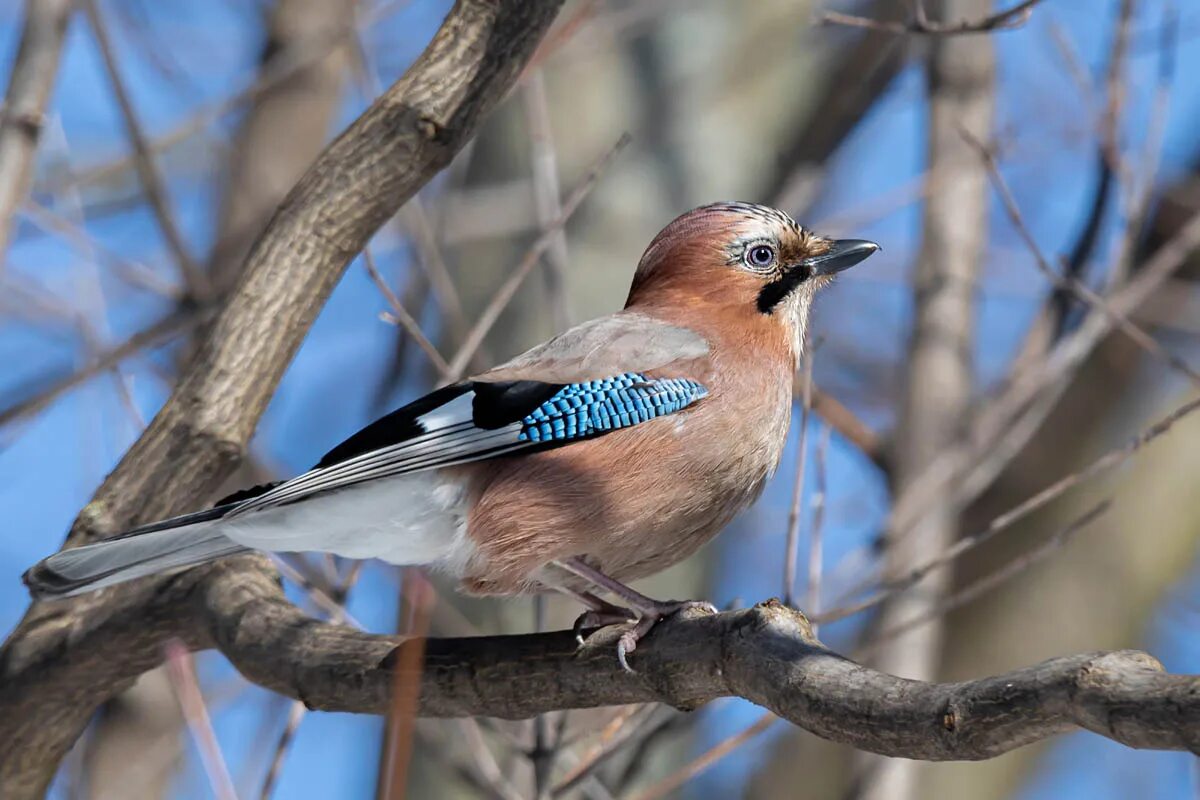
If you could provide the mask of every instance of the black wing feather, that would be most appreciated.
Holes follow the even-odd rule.
[[[321,469],[340,463],[362,454],[401,443],[426,433],[417,418],[473,390],[472,410],[473,424],[480,429],[491,430],[519,421],[563,388],[564,384],[523,380],[502,382],[468,381],[443,387],[371,423],[325,454],[314,468]]]

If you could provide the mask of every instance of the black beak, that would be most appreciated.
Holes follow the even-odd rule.
[[[862,261],[880,249],[879,245],[870,241],[853,239],[835,240],[827,252],[804,260],[803,265],[809,268],[812,275],[832,275],[854,266]]]

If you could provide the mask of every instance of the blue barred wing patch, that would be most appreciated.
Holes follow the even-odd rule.
[[[567,385],[523,418],[519,441],[533,443],[567,442],[631,426],[678,411],[707,395],[705,387],[691,379],[647,379],[643,374],[631,372],[608,378]]]

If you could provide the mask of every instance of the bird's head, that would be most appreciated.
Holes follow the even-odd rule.
[[[699,207],[675,219],[656,236],[640,260],[626,306],[676,306],[692,313],[720,315],[721,320],[784,326],[797,354],[815,291],[831,283],[836,274],[856,264],[878,250],[878,244],[860,239],[830,240],[804,228],[785,213],[771,207],[739,202],[726,202]]]

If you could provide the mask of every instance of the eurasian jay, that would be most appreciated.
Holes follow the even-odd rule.
[[[325,455],[312,470],[290,480],[237,493],[213,508],[133,529],[119,537],[59,552],[29,569],[24,578],[36,598],[69,596],[155,573],[188,567],[251,549],[280,552],[311,551],[435,568],[456,578],[464,592],[479,595],[516,595],[557,589],[588,606],[577,627],[635,620],[618,645],[621,662],[656,621],[688,604],[655,601],[624,585],[687,558],[758,497],[781,458],[791,414],[793,380],[814,295],[837,274],[879,249],[872,241],[823,239],[774,208],[729,201],[697,208],[674,220],[654,238],[637,266],[624,310],[580,325],[483,374],[435,391],[368,425]],[[628,609],[601,600],[597,593],[615,594]]]

